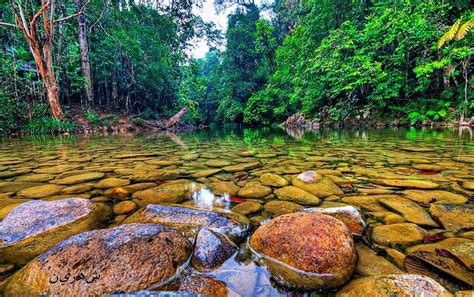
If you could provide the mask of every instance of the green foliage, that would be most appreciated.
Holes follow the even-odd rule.
[[[422,109],[417,111],[413,111],[408,114],[408,117],[412,125],[419,124],[429,121],[437,121],[441,120],[447,116],[449,107],[451,106],[451,102],[446,102],[442,100],[427,100],[427,102],[431,102],[435,101],[435,103],[422,107]]]
[[[184,106],[190,108],[181,121],[188,124],[223,125],[231,124],[268,125],[281,122],[297,111],[308,117],[337,122],[349,120],[368,110],[371,116],[404,118],[415,124],[431,121],[449,120],[460,115],[471,116],[474,110],[472,81],[474,45],[472,4],[468,0],[418,1],[385,0],[377,1],[331,0],[308,0],[302,1],[276,0],[259,8],[253,3],[240,3],[228,17],[228,26],[225,36],[226,48],[221,51],[213,49],[202,59],[189,59],[188,50],[193,40],[206,37],[213,42],[219,40],[220,33],[193,13],[193,1],[174,1],[169,5],[164,2],[156,5],[130,3],[125,10],[118,3],[93,0],[88,3],[86,12],[89,49],[95,99],[90,110],[141,114],[133,120],[169,118]],[[17,131],[27,126],[39,130],[56,129],[46,119],[50,116],[42,81],[38,77],[32,55],[21,31],[0,26],[0,133]],[[77,22],[70,21],[56,26],[53,56],[62,102],[84,107],[84,87],[86,83],[82,74]],[[15,22],[7,3],[0,3],[0,21]],[[102,120],[96,114],[85,114],[87,121],[94,127],[117,119]],[[78,11],[73,2],[64,2],[64,16]],[[260,15],[268,7],[274,11]]]
[[[84,114],[84,117],[89,124],[95,127],[97,127],[103,124],[101,119],[99,115],[91,112],[88,112]]]
[[[342,1],[308,1],[305,6],[307,12],[297,17],[295,29],[285,38],[275,54],[275,69],[264,89],[256,93],[249,99],[245,112],[245,122],[263,124],[282,121],[295,112],[301,112],[310,118],[325,117],[329,120],[338,121],[350,119],[362,110],[374,110],[374,114],[408,113],[412,102],[424,102],[423,98],[442,98],[458,108],[464,104],[461,100],[464,88],[457,82],[461,77],[460,65],[473,55],[472,46],[452,48],[450,55],[438,60],[436,45],[441,33],[439,29],[455,11],[449,3],[392,1],[360,2]],[[438,120],[443,117],[437,110],[434,114],[428,110],[419,114],[429,119]],[[448,65],[453,69],[449,74],[452,84],[443,84],[443,73]],[[471,36],[465,34],[464,44],[473,44]]]
[[[134,125],[141,126],[144,124],[143,119],[139,117],[135,117],[131,118],[131,121]]]
[[[66,132],[72,132],[75,127],[73,123],[67,121],[63,121],[50,117],[42,117],[40,118],[34,119],[26,123],[25,131],[31,134],[54,134]]]

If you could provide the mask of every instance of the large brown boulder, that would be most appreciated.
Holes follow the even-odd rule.
[[[233,241],[238,243],[244,239],[250,228],[249,220],[243,216],[239,214],[227,211],[216,209],[212,211],[187,207],[180,205],[164,205],[150,204],[134,213],[134,214],[124,220],[123,224],[132,223],[154,223],[163,225],[180,230],[190,235],[195,235],[201,227],[205,227],[213,231],[224,235]]]
[[[355,268],[357,260],[357,253],[351,232],[345,224],[335,218],[321,214],[298,212],[281,216],[258,228],[250,239],[250,247],[268,268],[273,278],[282,285],[309,290],[320,288],[334,288],[346,282],[351,276]]]
[[[49,202],[45,201],[31,201],[21,204],[8,213],[4,220],[0,224],[0,259],[8,262],[22,264],[26,263],[41,253],[49,249],[59,242],[73,235],[98,228],[102,226],[111,212],[110,208],[104,204],[98,203],[94,203],[87,199],[79,198],[71,198],[67,199],[59,200]]]
[[[432,279],[426,276],[411,274],[391,274],[393,275],[372,276],[353,280],[336,293],[336,297],[343,297],[362,296],[381,297],[404,296],[431,296],[444,297],[453,296],[450,292]]]
[[[186,261],[190,253],[191,245],[189,241],[177,231],[155,224],[131,224],[108,229],[96,230],[80,234],[63,241],[31,262],[14,275],[5,289],[5,295],[13,296],[38,295],[75,296],[98,295],[111,294],[115,292],[135,292],[166,281],[176,273],[177,267]]]

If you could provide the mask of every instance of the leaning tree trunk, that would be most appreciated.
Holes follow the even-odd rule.
[[[88,106],[91,107],[93,103],[93,93],[91,71],[90,64],[88,43],[87,38],[87,34],[86,17],[83,13],[78,16],[79,34],[79,42],[81,58],[82,73],[83,73],[85,80],[85,95]],[[83,9],[85,4],[83,0],[76,0],[76,5],[78,13]]]
[[[184,114],[188,111],[188,107],[187,106],[183,108],[177,113],[168,120],[165,125],[166,128],[169,128],[173,126],[180,121],[180,120]]]

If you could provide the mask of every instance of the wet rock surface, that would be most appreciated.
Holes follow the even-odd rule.
[[[272,189],[270,187],[262,185],[261,183],[254,181],[250,181],[252,182],[247,183],[244,187],[239,190],[238,195],[247,198],[263,198],[271,194],[272,193]]]
[[[432,279],[420,275],[408,274],[396,274],[394,275],[374,276],[353,280],[339,291],[336,296],[340,297],[359,296],[375,296],[379,297],[402,296],[436,296],[449,297],[453,296],[450,292]]]
[[[31,201],[21,204],[9,212],[7,216],[0,223],[0,259],[15,263],[24,264],[36,256],[50,248],[60,241],[73,235],[86,231],[101,227],[105,222],[110,212],[110,208],[102,204],[95,204],[86,199],[76,198],[48,202],[38,201]]]
[[[181,230],[187,232],[196,233],[201,227],[205,227],[217,233],[223,234],[233,241],[238,242],[244,239],[250,227],[248,220],[242,216],[231,212],[217,211],[211,211],[180,206],[160,205],[151,204],[135,213],[124,221],[124,223],[155,223],[160,224]]]
[[[237,252],[237,246],[223,235],[206,228],[202,228],[197,235],[195,240],[194,249],[191,260],[191,263],[194,268],[200,270],[206,270],[216,268],[220,266],[235,253]]]
[[[371,276],[392,274],[396,274],[403,273],[403,271],[382,256],[376,254],[376,252],[371,249],[363,244],[357,244],[356,248],[358,255],[358,260],[355,272],[363,276]]]
[[[132,196],[134,200],[140,207],[155,203],[179,203],[192,196],[193,191],[197,189],[195,185],[191,181],[187,180],[177,180],[172,182],[166,183],[157,187],[148,189],[141,191],[135,192]]]
[[[225,284],[212,278],[208,277],[204,275],[195,274],[191,274],[183,279],[179,287],[178,291],[187,293],[198,294],[204,296],[215,297],[228,296],[228,290]]]
[[[6,295],[100,295],[118,292],[134,292],[164,281],[171,277],[175,274],[177,267],[187,259],[191,246],[190,242],[176,231],[154,224],[129,224],[110,229],[95,230],[77,235],[63,241],[30,263],[12,277],[5,290]]]
[[[268,267],[269,271],[276,281],[284,285],[307,289],[326,288],[336,287],[347,281],[354,271],[357,260],[357,255],[353,239],[350,231],[344,223],[332,217],[326,215],[302,212],[284,215],[277,218],[258,228],[251,237],[249,243],[251,247]]]
[[[334,217],[339,220],[343,222],[349,228],[351,232],[355,235],[361,236],[364,232],[367,226],[362,215],[355,207],[351,206],[342,206],[340,207],[316,208],[307,208],[303,211],[314,213],[318,213],[328,215]]]
[[[385,225],[375,227],[372,232],[372,238],[376,243],[387,246],[397,244],[403,246],[407,246],[416,244],[421,242],[427,233],[424,229],[415,224],[409,223],[399,223],[395,224]]]
[[[292,186],[287,186],[275,190],[274,193],[279,200],[289,201],[303,205],[313,206],[311,205],[319,205],[322,201],[316,196],[299,188]]]
[[[327,197],[333,195],[343,195],[342,190],[330,179],[326,177],[322,176],[316,172],[312,171],[308,171],[300,174],[292,179],[292,183],[294,186],[306,191],[320,198]]]

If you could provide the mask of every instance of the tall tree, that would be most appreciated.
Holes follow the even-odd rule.
[[[87,31],[86,16],[82,12],[85,6],[86,2],[83,0],[76,0],[76,7],[79,14],[78,18],[79,32],[79,43],[81,56],[81,60],[82,72],[85,79],[85,84],[84,89],[85,95],[87,102],[88,107],[91,108],[93,104],[94,95],[93,90],[89,53],[89,48],[88,44]]]
[[[10,5],[15,17],[17,25],[21,29],[36,63],[38,71],[47,92],[47,97],[52,116],[60,120],[64,117],[59,98],[59,91],[53,66],[53,46],[55,6],[55,0],[42,0],[40,9],[35,9],[32,1],[27,1],[24,4],[19,1],[10,0]],[[37,22],[42,18],[42,23]]]

